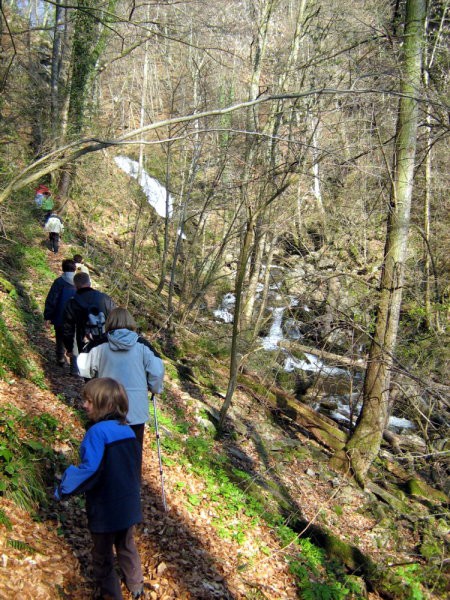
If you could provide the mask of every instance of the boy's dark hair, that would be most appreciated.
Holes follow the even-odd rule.
[[[79,254],[75,254],[73,258],[74,262],[77,263],[82,263],[83,261],[83,257]]]
[[[90,287],[91,283],[90,278],[88,274],[84,272],[78,272],[74,277],[74,284],[77,289],[79,289],[86,286]]]
[[[69,272],[75,272],[76,270],[76,265],[73,259],[64,259],[62,262],[62,270],[64,273]]]
[[[91,415],[92,420],[96,422],[100,421],[106,416],[116,418],[120,423],[125,424],[128,410],[128,398],[124,387],[117,381],[108,377],[103,378],[96,378],[89,381],[83,389],[82,395],[84,400],[88,399],[92,403],[93,409]]]

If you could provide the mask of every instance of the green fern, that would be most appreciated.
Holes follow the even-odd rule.
[[[12,525],[11,521],[3,509],[0,509],[0,525],[3,525],[7,530],[11,531],[12,529]]]
[[[7,545],[13,548],[22,552],[25,552],[29,554],[34,554],[38,551],[27,543],[20,540],[12,539],[7,540]]]
[[[315,570],[323,564],[325,556],[323,550],[313,544],[309,538],[301,538],[298,542],[302,552],[302,557],[305,562],[314,570]]]

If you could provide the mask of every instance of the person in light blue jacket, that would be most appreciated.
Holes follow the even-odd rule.
[[[86,360],[85,371],[89,377],[111,377],[123,385],[127,393],[129,404],[127,420],[134,431],[139,442],[143,446],[145,424],[149,418],[149,411],[148,388],[152,393],[159,394],[163,390],[164,367],[162,360],[153,348],[141,337],[136,332],[137,326],[130,312],[121,306],[114,309],[109,313],[105,323],[106,336],[103,342],[90,349]]]

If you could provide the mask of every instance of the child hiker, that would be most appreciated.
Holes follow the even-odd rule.
[[[123,386],[110,377],[90,380],[83,389],[84,408],[93,424],[88,430],[81,444],[80,451],[81,464],[69,466],[55,492],[55,498],[60,500],[70,495],[85,492],[88,523],[93,543],[92,556],[94,577],[102,599],[123,600],[120,582],[115,569],[113,548],[115,547],[118,563],[123,573],[125,583],[133,598],[144,598],[143,577],[140,559],[133,537],[133,526],[142,520],[140,500],[140,473],[141,449],[133,431],[126,423],[128,400]]]

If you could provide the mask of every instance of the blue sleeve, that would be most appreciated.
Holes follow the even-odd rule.
[[[101,465],[105,449],[105,436],[102,430],[94,426],[89,429],[84,438],[80,447],[80,457],[81,461],[79,466],[70,465],[64,473],[58,489],[59,497],[83,492],[89,489],[95,485],[97,475]]]
[[[61,291],[61,286],[59,285],[56,279],[52,284],[45,301],[44,314],[44,320],[50,320],[54,317],[58,301]]]

